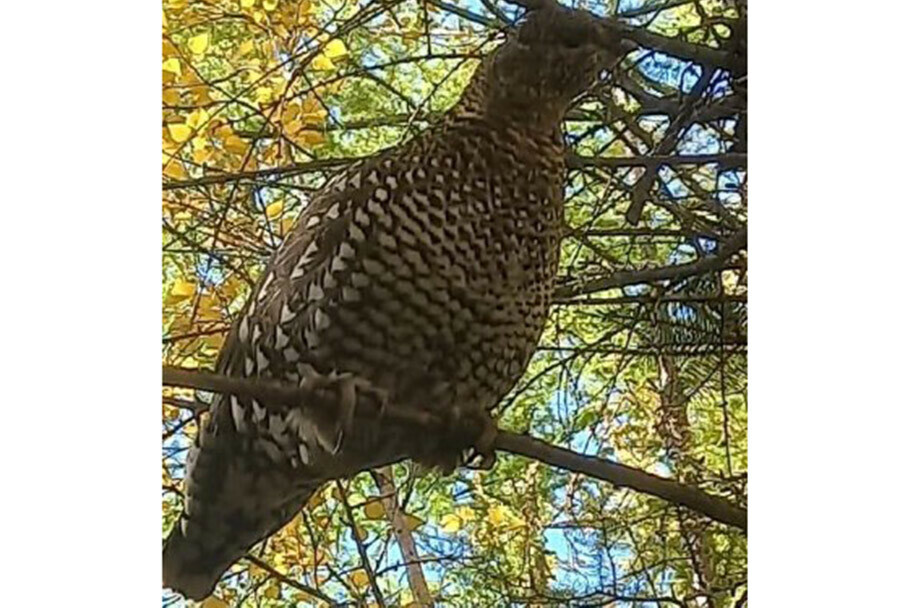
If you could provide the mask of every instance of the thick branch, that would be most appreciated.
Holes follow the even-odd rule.
[[[698,489],[613,462],[578,454],[529,437],[501,431],[495,445],[497,449],[535,458],[543,462],[653,495],[700,512],[715,520],[746,530],[746,511],[731,505],[723,499],[706,494]],[[163,366],[163,384],[251,396],[263,401],[272,401],[282,404],[297,404],[315,392],[268,379],[264,381],[235,378],[214,374]],[[433,429],[446,423],[439,417],[424,411],[412,411],[387,405],[383,416]],[[377,407],[371,403],[367,408],[361,408],[361,413],[377,414]],[[315,401],[304,405],[315,407]]]
[[[554,299],[564,299],[619,287],[662,280],[677,280],[711,271],[721,268],[733,255],[747,246],[747,228],[745,227],[736,233],[725,243],[716,255],[706,257],[691,263],[634,271],[624,271],[614,273],[604,278],[561,286],[557,288],[554,295]]]
[[[396,492],[396,488],[393,482],[391,468],[387,466],[373,471],[373,475],[380,492],[385,509],[391,521],[394,534],[400,547],[409,579],[411,589],[418,604],[423,608],[432,608],[434,603],[425,579],[416,545]]]
[[[551,445],[537,438],[500,431],[495,444],[497,449],[532,458],[553,466],[580,473],[621,486],[628,487],[643,493],[652,495],[701,513],[717,521],[747,531],[747,512],[724,499],[710,495],[698,489],[624,465],[607,460],[583,455]]]

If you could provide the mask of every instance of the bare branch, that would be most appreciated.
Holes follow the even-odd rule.
[[[738,165],[745,166],[747,162],[747,155],[739,153],[723,153],[719,154],[677,155],[651,155],[627,157],[589,157],[572,154],[567,155],[566,163],[569,169],[582,169],[588,167],[622,167],[645,166],[648,171],[654,171],[661,165],[696,164],[700,165],[704,164],[719,163],[726,165]]]
[[[396,495],[396,488],[393,482],[390,465],[373,471],[373,476],[381,494],[385,509],[392,523],[392,529],[399,545],[405,562],[411,588],[418,604],[424,608],[430,608],[434,606],[434,601],[430,593],[422,570],[421,559],[418,553],[413,536]]]
[[[731,505],[723,499],[709,495],[696,488],[689,486],[610,461],[589,457],[556,447],[537,439],[500,430],[495,447],[501,450],[534,458],[551,465],[582,473],[664,499],[700,512],[715,520],[746,530],[746,511]],[[250,396],[262,401],[272,400],[282,404],[296,404],[316,392],[270,380],[243,379],[163,366],[163,382],[167,384]],[[444,423],[441,418],[425,411],[412,411],[389,406],[385,410],[385,417],[399,418],[419,424],[426,428],[439,429]],[[304,404],[315,408],[316,402]],[[377,412],[375,405],[369,408]]]
[[[352,509],[348,501],[345,489],[342,483],[338,480],[336,484],[349,524],[352,537],[356,545],[361,560],[377,603],[380,608],[385,608],[385,601],[377,582],[377,578],[371,566],[365,546],[363,543],[356,525]]]
[[[716,255],[706,257],[691,263],[642,270],[617,272],[603,278],[564,285],[557,288],[554,295],[554,299],[564,299],[620,287],[663,280],[677,280],[722,268],[733,255],[747,246],[747,228],[745,227],[736,233],[724,244]]]
[[[701,513],[717,521],[747,531],[747,512],[724,499],[710,495],[696,488],[611,461],[583,455],[551,445],[537,438],[500,431],[495,445],[497,449],[532,458],[553,466],[580,473],[621,486],[628,487],[643,493],[652,495]]]

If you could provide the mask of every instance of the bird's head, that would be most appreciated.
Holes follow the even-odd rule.
[[[531,0],[532,8],[521,25],[510,33],[506,41],[486,58],[475,77],[480,99],[472,99],[480,106],[479,110],[487,116],[529,120],[539,127],[555,127],[575,97],[587,90],[596,80],[600,71],[613,65],[623,54],[620,37],[588,11],[568,9],[557,4],[555,0],[539,1]]]

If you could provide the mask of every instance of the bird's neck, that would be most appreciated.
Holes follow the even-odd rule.
[[[509,100],[501,102],[491,98],[488,93],[489,87],[484,73],[479,67],[457,103],[446,116],[449,124],[483,123],[499,131],[507,131],[540,140],[553,140],[557,138],[559,126],[566,108],[554,108]]]

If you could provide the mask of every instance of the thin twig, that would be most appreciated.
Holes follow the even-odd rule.
[[[338,480],[336,486],[348,520],[352,538],[356,545],[365,571],[377,603],[382,608],[386,607],[385,601],[377,582],[377,578],[375,573],[371,566],[366,549],[358,532],[352,510],[347,499],[347,495],[342,483]]]

